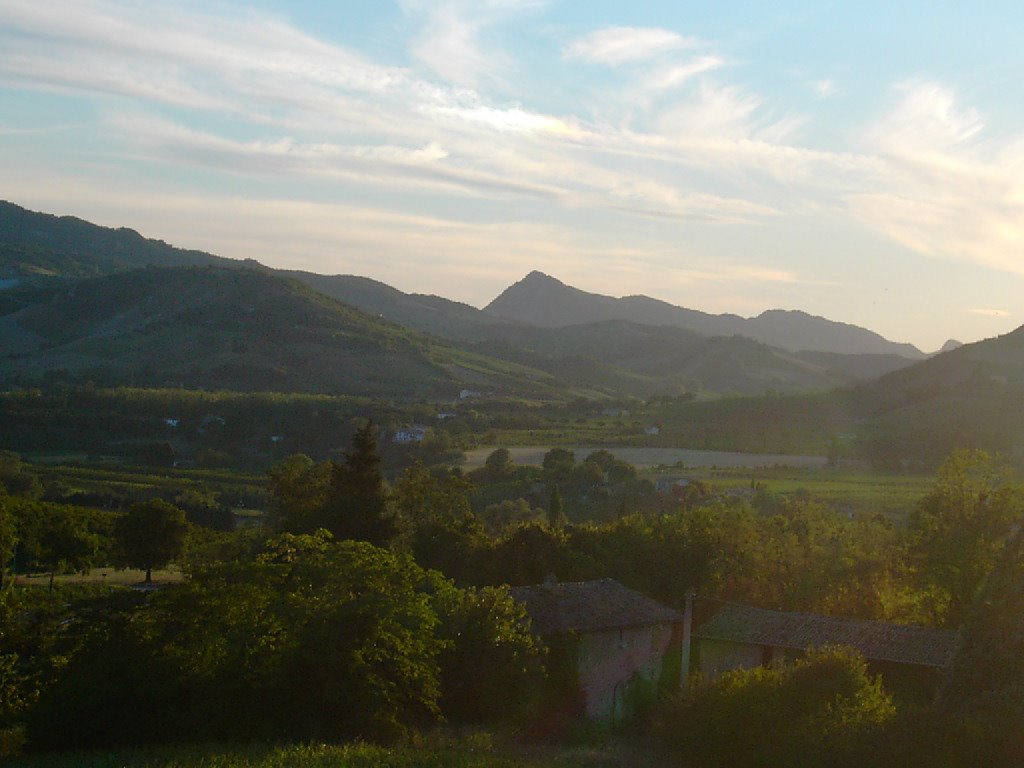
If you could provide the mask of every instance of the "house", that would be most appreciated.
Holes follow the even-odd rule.
[[[470,389],[461,389],[459,395],[459,400],[465,400],[480,397],[481,393],[479,391]]]
[[[650,436],[655,436],[660,434],[661,429],[660,425],[655,424],[647,427],[644,430],[644,434]]]
[[[396,431],[393,438],[393,442],[401,444],[416,443],[422,442],[427,434],[428,428],[421,425],[414,425],[409,427],[404,427]]]
[[[794,658],[812,648],[831,645],[851,646],[862,655],[876,673],[881,671],[884,677],[916,678],[915,687],[922,688],[938,683],[939,673],[951,664],[959,643],[958,631],[875,621],[846,619],[810,613],[776,611],[735,604],[724,604],[706,621],[694,630],[691,648],[692,669],[708,679],[732,669],[771,665]]]
[[[671,494],[675,494],[683,492],[687,487],[691,485],[691,479],[682,477],[659,477],[654,480],[655,489],[658,493]]]
[[[683,617],[679,613],[611,579],[566,583],[556,582],[513,588],[511,595],[525,605],[534,633],[544,638],[559,636],[575,639],[578,680],[582,695],[584,712],[589,718],[617,720],[624,714],[630,692],[641,680],[656,687],[662,676],[667,655],[679,652],[679,631]]]

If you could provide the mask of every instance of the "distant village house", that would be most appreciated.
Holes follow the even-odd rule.
[[[419,425],[413,425],[408,427],[403,427],[395,432],[393,438],[393,442],[400,444],[418,443],[423,441],[429,429],[425,426]]]

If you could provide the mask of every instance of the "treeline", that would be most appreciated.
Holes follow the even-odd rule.
[[[722,499],[695,493],[674,502],[671,511],[627,509],[603,522],[573,523],[565,511],[578,502],[642,490],[633,470],[602,451],[581,462],[562,448],[549,452],[541,469],[525,472],[498,450],[473,474],[414,465],[386,484],[374,426],[363,424],[340,460],[319,462],[298,455],[272,468],[267,528],[229,533],[201,532],[174,551],[154,546],[188,530],[181,510],[154,502],[116,513],[67,513],[91,521],[95,557],[148,569],[178,558],[189,578],[150,597],[115,590],[91,594],[6,589],[2,594],[0,680],[7,707],[0,714],[0,732],[40,748],[206,739],[391,739],[434,721],[528,722],[558,722],[573,710],[568,659],[531,638],[522,608],[510,600],[504,585],[611,577],[677,608],[687,591],[769,607],[959,627],[970,620],[975,597],[999,560],[1011,556],[1006,543],[1024,516],[1024,495],[1010,472],[985,453],[965,450],[949,457],[905,528],[873,515],[851,519],[811,500],[785,501],[758,510],[743,499]],[[903,726],[890,697],[852,658],[827,654],[791,671],[738,673],[681,701],[663,703],[648,722],[697,726],[717,710],[724,745],[737,722],[772,730],[781,707],[804,711],[785,754],[817,755],[818,760],[775,764],[812,765],[839,750],[832,741],[807,742],[809,731],[840,719],[860,750],[873,739],[924,739],[921,718]],[[61,529],[36,502],[10,497],[0,505],[0,544]],[[525,517],[505,517],[495,489],[532,492]],[[701,759],[683,741],[679,748],[698,764],[722,764],[714,749]],[[810,696],[801,680],[818,680],[819,701]],[[850,709],[840,708],[839,695],[850,697]]]

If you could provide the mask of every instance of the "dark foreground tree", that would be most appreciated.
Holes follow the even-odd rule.
[[[161,500],[133,503],[124,516],[118,519],[115,525],[115,535],[118,546],[119,564],[146,570],[146,583],[152,581],[152,569],[162,567],[181,556],[184,552],[185,540],[188,527],[184,511]]]
[[[398,535],[399,527],[395,516],[389,507],[389,500],[380,466],[381,460],[377,446],[376,429],[371,421],[355,432],[351,449],[345,455],[344,463],[332,465],[329,485],[323,509],[322,525],[338,539],[363,540],[378,546],[388,546]]]
[[[975,740],[972,750],[978,765],[1001,766],[1020,765],[1024,757],[1024,645],[1024,531],[1020,531],[1010,540],[975,603],[962,634],[962,642],[938,701],[938,711],[945,720],[959,724],[962,739]]]
[[[47,691],[29,718],[30,737],[34,745],[54,748],[167,741],[287,739],[344,740],[359,737],[385,740],[399,736],[410,726],[433,721],[439,715],[438,620],[424,587],[430,579],[411,559],[359,542],[332,543],[326,534],[315,536],[284,536],[271,542],[258,558],[222,564],[197,573],[190,581],[158,591],[145,605],[94,628],[92,644],[74,657],[59,683]]]

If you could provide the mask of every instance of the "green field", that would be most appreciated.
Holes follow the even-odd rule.
[[[681,474],[710,483],[715,489],[749,490],[752,482],[761,491],[786,497],[812,499],[825,503],[838,511],[853,514],[881,514],[901,522],[922,497],[930,491],[935,481],[931,475],[915,475],[890,473],[860,469],[826,468],[810,469],[780,468],[752,470],[730,469],[696,470],[682,473],[670,472],[673,476]]]
[[[123,586],[131,586],[145,581],[145,571],[134,569],[117,569],[109,567],[90,568],[86,573],[57,574],[54,578],[54,585],[81,584],[97,584]],[[155,584],[176,583],[184,580],[184,575],[179,568],[168,568],[166,569],[155,569],[152,573],[152,579]],[[18,574],[14,580],[15,586],[31,586],[49,588],[49,574]]]

